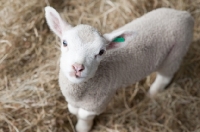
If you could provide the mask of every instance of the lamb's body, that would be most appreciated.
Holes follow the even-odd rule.
[[[156,79],[149,89],[150,96],[154,95],[159,91],[164,89],[171,80],[180,65],[182,59],[186,53],[192,38],[194,22],[192,18],[188,12],[164,8],[155,10],[108,34],[102,35],[94,28],[88,25],[80,25],[73,27],[66,22],[64,22],[55,9],[49,7],[45,8],[47,22],[52,31],[60,37],[62,43],[61,48],[59,84],[68,104],[68,108],[71,113],[77,116],[78,122],[75,129],[79,132],[87,132],[91,129],[94,117],[103,112],[109,102],[114,95],[117,89],[123,87],[133,84],[151,73],[156,71],[157,75]],[[118,42],[114,41],[118,36],[121,36],[125,38],[125,42]],[[108,52],[104,55],[105,49]]]
[[[115,93],[118,88],[127,86],[133,84],[156,70],[160,74],[167,77],[172,77],[178,68],[183,57],[186,53],[190,43],[192,39],[193,25],[193,19],[188,12],[178,11],[171,9],[164,9],[166,8],[153,11],[112,32],[115,32],[121,30],[131,30],[136,32],[135,38],[125,47],[119,50],[115,51],[109,51],[106,53],[106,57],[102,60],[94,77],[86,82],[78,84],[74,84],[69,81],[61,71],[59,77],[59,82],[62,92],[66,99],[68,103],[75,107],[84,109],[88,111],[92,111],[98,114],[102,112],[105,108]]]

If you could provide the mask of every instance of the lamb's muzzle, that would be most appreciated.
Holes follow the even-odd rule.
[[[84,69],[84,65],[76,63],[72,65],[73,68],[75,73],[73,74],[77,77],[80,77],[81,75],[81,73]]]

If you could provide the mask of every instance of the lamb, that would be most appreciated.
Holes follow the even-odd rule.
[[[149,90],[149,95],[152,97],[165,88],[169,84],[175,73],[178,69],[182,60],[185,55],[192,40],[194,21],[192,16],[188,12],[165,8],[156,9],[112,32],[102,35],[98,30],[91,26],[81,24],[74,27],[64,21],[56,10],[49,6],[45,8],[45,16],[50,29],[61,39],[61,53],[60,62],[59,83],[62,93],[68,103],[68,108],[71,113],[77,116],[78,120],[76,127],[76,132],[87,132],[91,130],[95,116],[101,114],[105,109],[109,102],[115,94],[117,89],[133,84],[153,72],[157,72],[156,78]]]

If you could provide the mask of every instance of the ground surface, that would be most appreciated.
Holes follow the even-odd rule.
[[[106,0],[18,0],[1,0],[0,3],[0,132],[73,132],[76,119],[68,112],[67,105],[59,89],[58,82],[58,68],[59,47],[58,40],[49,29],[44,18],[44,6],[50,5],[57,9],[68,22],[74,25],[81,23],[89,24],[99,29],[102,33],[109,32],[154,9],[161,7],[167,7],[189,11],[195,19],[194,38],[188,53],[184,59],[180,69],[169,88],[154,99],[150,100],[145,94],[155,77],[154,73],[131,87],[118,91],[115,97],[103,114],[97,117],[92,131],[95,132],[185,132],[200,132],[200,0]]]

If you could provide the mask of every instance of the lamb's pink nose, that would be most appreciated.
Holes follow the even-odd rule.
[[[73,69],[77,72],[81,72],[85,69],[83,65],[81,64],[77,64],[77,63],[73,65],[72,64]]]

